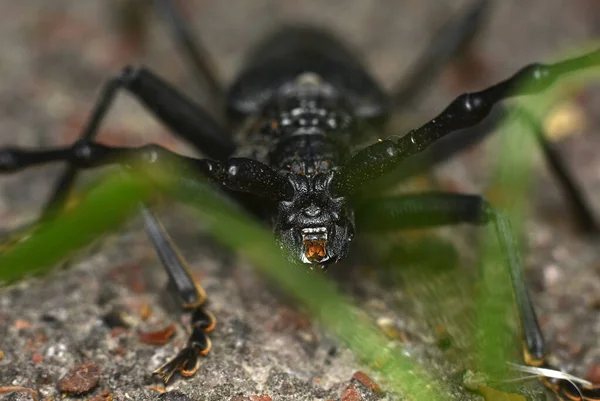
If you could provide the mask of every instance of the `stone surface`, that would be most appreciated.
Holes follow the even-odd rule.
[[[57,383],[70,369],[89,359],[100,369],[99,386],[91,397],[110,389],[115,400],[227,400],[266,394],[274,400],[339,400],[351,384],[364,400],[389,400],[398,398],[346,348],[261,279],[248,264],[218,246],[178,207],[165,215],[165,223],[209,295],[209,308],[217,317],[212,350],[193,379],[176,379],[163,395],[151,388],[161,384],[151,373],[186,343],[186,334],[180,324],[166,346],[143,344],[135,333],[152,331],[182,321],[163,290],[166,279],[138,221],[78,256],[69,267],[0,290],[0,385],[36,388],[42,398],[59,398]],[[103,82],[127,63],[144,63],[201,102],[211,104],[188,76],[188,69],[175,50],[170,37],[150,12],[145,35],[130,29],[137,19],[130,19],[127,40],[122,35],[127,0],[100,2],[69,0],[0,2],[0,145],[47,146],[71,143],[81,130]],[[232,80],[245,51],[273,27],[296,20],[328,25],[355,46],[379,80],[389,89],[407,71],[437,26],[467,2],[430,0],[408,1],[294,1],[184,1],[196,32],[212,54],[224,81]],[[469,298],[474,272],[471,246],[478,234],[474,229],[440,229],[439,234],[454,245],[463,263],[451,272],[413,269],[382,269],[375,251],[383,245],[393,246],[399,238],[363,239],[361,258],[332,269],[331,276],[348,297],[354,298],[375,321],[384,319],[401,335],[403,352],[425,365],[451,389],[450,400],[481,400],[462,386],[463,371],[473,367],[466,327],[471,327]],[[600,291],[600,256],[597,239],[580,236],[571,226],[566,205],[538,155],[536,159],[536,184],[532,191],[533,208],[528,225],[527,276],[549,346],[572,373],[582,376],[600,360],[597,296]],[[550,60],[598,36],[598,7],[593,0],[507,0],[498,2],[468,70],[449,69],[433,84],[424,97],[403,114],[401,126],[412,127],[432,117],[462,91],[477,89],[502,79],[529,62]],[[587,119],[581,133],[558,144],[600,216],[600,92],[597,85],[570,95]],[[0,229],[7,230],[32,220],[43,203],[58,168],[38,168],[0,179]],[[114,144],[157,142],[183,152],[190,150],[170,137],[133,99],[122,95],[102,128],[101,140]],[[476,194],[485,190],[492,162],[483,151],[497,143],[494,139],[439,167],[435,175],[442,188]],[[383,388],[380,395],[358,385],[351,375],[363,369]],[[129,327],[108,327],[103,320],[113,310],[126,312]],[[31,399],[29,393],[0,394],[0,400]],[[437,340],[438,327],[444,327],[444,347]],[[149,304],[152,316],[139,312]]]
[[[158,395],[158,400],[163,401],[193,401],[193,400],[184,394],[178,391],[170,391],[164,393],[159,396]]]

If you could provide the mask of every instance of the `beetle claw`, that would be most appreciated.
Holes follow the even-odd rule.
[[[159,376],[163,380],[166,385],[168,383],[176,371],[180,371],[185,376],[192,376],[197,370],[199,366],[198,351],[193,347],[187,347],[182,350],[172,359],[157,369],[152,373]]]

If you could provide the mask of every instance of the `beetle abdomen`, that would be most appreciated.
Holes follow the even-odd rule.
[[[236,115],[250,115],[259,113],[281,86],[293,81],[300,75],[306,73],[313,73],[319,76],[336,91],[339,96],[348,100],[352,107],[355,115],[360,118],[376,118],[386,114],[388,107],[388,99],[385,93],[348,48],[324,29],[308,27],[286,27],[271,34],[251,52],[246,65],[230,88],[227,101],[228,109]]]

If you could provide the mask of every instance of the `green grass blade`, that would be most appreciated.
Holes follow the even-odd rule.
[[[148,184],[127,174],[120,174],[103,181],[86,195],[80,204],[66,212],[54,221],[43,224],[27,233],[0,255],[0,281],[11,282],[28,275],[42,273],[48,270],[74,252],[84,247],[100,236],[108,231],[117,229],[139,207],[139,203],[149,198],[151,191]]]
[[[401,354],[401,350],[390,348],[389,341],[355,305],[347,301],[339,292],[333,283],[320,274],[308,272],[305,266],[290,264],[274,243],[272,234],[243,213],[223,203],[222,199],[211,190],[203,190],[194,184],[193,193],[182,193],[178,188],[176,196],[193,205],[200,219],[220,242],[236,251],[252,263],[289,294],[296,299],[338,337],[345,342],[364,363],[380,371],[388,389],[404,394],[410,399],[418,401],[445,400],[445,391],[426,371],[409,358]]]
[[[250,261],[271,279],[297,300],[335,335],[351,348],[362,362],[380,371],[385,389],[403,394],[406,398],[418,401],[445,400],[445,391],[425,370],[398,350],[390,347],[389,341],[357,306],[347,301],[339,292],[334,284],[322,275],[308,272],[304,266],[297,266],[288,262],[274,242],[272,233],[226,201],[211,188],[194,180],[183,180],[187,188],[175,188],[169,177],[153,173],[153,185],[162,184],[178,198],[193,206],[201,220],[218,239]],[[44,224],[0,256],[0,274],[5,281],[14,281],[28,274],[43,272],[107,231],[115,229],[137,210],[140,202],[148,200],[152,194],[151,187],[147,182],[130,175],[119,175],[102,182],[85,196],[81,202],[59,219]]]

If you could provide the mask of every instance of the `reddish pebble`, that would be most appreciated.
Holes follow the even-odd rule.
[[[594,384],[600,384],[600,364],[595,364],[591,366],[590,367],[585,376],[586,379]]]
[[[61,392],[70,394],[79,395],[87,393],[96,387],[98,383],[100,375],[100,370],[95,364],[88,362],[89,363],[84,363],[75,367],[64,376],[58,383],[58,388]]]
[[[359,392],[357,390],[354,385],[350,385],[344,392],[341,397],[341,401],[363,401],[363,399]]]
[[[28,321],[20,319],[19,319],[15,321],[15,328],[20,330],[21,329],[31,328],[31,323]]]
[[[111,337],[114,338],[127,335],[129,332],[127,328],[121,327],[116,327],[112,329],[111,330]]]
[[[382,391],[380,386],[364,373],[360,371],[358,371],[351,377],[356,380],[366,387],[377,393],[379,393]]]
[[[44,358],[42,354],[38,353],[35,353],[32,357],[32,362],[37,365],[38,364],[42,363]]]
[[[140,332],[139,337],[140,341],[147,344],[156,345],[165,345],[175,332],[176,324],[172,324],[165,329],[151,332]]]
[[[147,304],[143,304],[141,308],[140,309],[140,317],[143,319],[141,320],[146,320],[152,315],[152,311],[151,307]]]
[[[280,309],[278,316],[275,319],[270,325],[269,329],[278,332],[288,330],[292,330],[294,331],[307,329],[311,327],[311,322],[307,317],[300,313],[292,309],[285,307]]]

